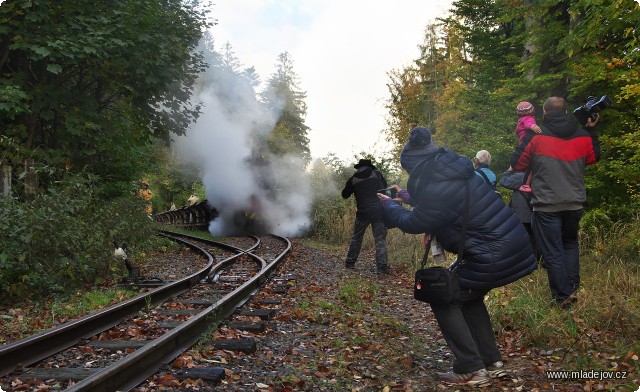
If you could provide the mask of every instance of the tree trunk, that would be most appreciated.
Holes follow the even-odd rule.
[[[36,195],[38,190],[38,181],[36,173],[35,174],[33,159],[27,158],[25,161],[25,165],[24,167],[26,175],[25,178],[25,195]]]
[[[2,168],[2,194],[5,199],[11,195],[11,169],[12,169],[10,165],[3,165]]]

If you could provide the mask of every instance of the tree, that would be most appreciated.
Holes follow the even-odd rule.
[[[306,164],[310,161],[309,139],[307,135],[309,127],[304,123],[307,109],[305,101],[306,93],[299,89],[297,74],[293,71],[293,61],[287,52],[283,52],[278,56],[277,69],[267,82],[267,86],[261,95],[263,102],[269,111],[276,114],[277,121],[273,130],[268,139],[268,146],[272,153],[282,156],[292,154],[303,159]]]
[[[194,52],[202,31],[207,26],[206,11],[195,1],[173,1],[117,0],[100,2],[37,0],[26,1],[6,0],[0,8],[0,95],[0,126],[4,130],[0,142],[1,160],[17,165],[29,156],[42,165],[79,170],[86,168],[97,174],[127,178],[137,174],[129,170],[113,170],[132,160],[145,160],[135,150],[148,143],[152,138],[167,139],[170,132],[181,134],[198,113],[198,106],[189,106],[188,101],[195,78],[205,66],[200,55]]]
[[[464,155],[471,156],[480,148],[492,151],[493,165],[499,171],[508,166],[507,160],[514,147],[515,107],[518,101],[529,100],[536,106],[538,119],[542,119],[541,107],[547,96],[556,95],[566,98],[570,110],[584,104],[588,95],[608,95],[615,104],[603,112],[598,128],[603,153],[600,163],[589,168],[586,179],[590,207],[604,209],[615,218],[624,218],[640,204],[640,77],[639,70],[640,54],[639,39],[640,5],[633,0],[575,1],[483,0],[459,0],[454,2],[451,16],[441,21],[436,40],[430,39],[428,30],[425,42],[437,42],[444,54],[437,62],[442,88],[435,97],[428,97],[429,88],[438,88],[427,79],[422,61],[425,53],[421,52],[413,67],[392,73],[389,131],[398,151],[407,136],[399,137],[397,132],[405,132],[426,113],[433,114],[434,140]]]
[[[387,121],[389,128],[387,134],[387,140],[393,142],[397,146],[393,154],[398,158],[401,149],[408,137],[410,130],[417,126],[428,126],[434,134],[438,132],[436,122],[439,116],[438,100],[456,78],[454,64],[460,60],[459,52],[454,46],[453,39],[446,40],[454,35],[444,35],[442,24],[433,24],[426,27],[423,44],[419,46],[420,51],[419,56],[412,65],[400,70],[394,70],[389,73],[391,81],[387,84],[391,97],[386,106],[390,112],[390,116]]]

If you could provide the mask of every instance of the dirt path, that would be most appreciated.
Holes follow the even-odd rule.
[[[355,270],[345,270],[342,259],[325,250],[307,247],[302,241],[294,241],[294,253],[286,262],[286,269],[299,278],[291,289],[292,299],[285,302],[270,330],[258,337],[258,352],[252,356],[227,358],[229,362],[225,367],[232,370],[224,383],[216,390],[233,391],[415,391],[441,391],[468,390],[443,385],[437,382],[435,373],[450,370],[452,358],[428,306],[413,299],[410,274],[392,269],[391,275],[377,276],[374,272],[373,253],[364,249]],[[598,390],[597,385],[585,386],[585,382],[549,382],[543,374],[545,359],[526,347],[515,348],[511,345],[504,360],[511,376],[495,382],[483,390],[498,391],[573,391]],[[502,350],[507,343],[499,338],[499,343]]]

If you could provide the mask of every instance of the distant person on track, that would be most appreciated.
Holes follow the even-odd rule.
[[[198,202],[199,202],[199,197],[197,195],[193,194],[187,200],[189,206],[192,206]]]
[[[345,264],[345,268],[354,269],[361,249],[363,237],[367,227],[371,224],[375,245],[376,253],[375,257],[376,263],[376,270],[378,274],[388,274],[388,266],[386,240],[387,230],[382,220],[382,210],[376,194],[378,190],[388,187],[384,177],[376,168],[369,159],[360,159],[358,163],[354,165],[356,172],[350,177],[342,191],[342,197],[346,199],[355,194],[357,210],[354,225],[353,234],[350,242]]]
[[[491,385],[491,377],[503,377],[507,375],[483,298],[492,289],[515,281],[533,272],[536,264],[527,232],[514,214],[494,192],[488,192],[483,179],[476,175],[471,160],[459,156],[445,148],[439,148],[432,142],[430,131],[424,127],[418,127],[413,129],[400,157],[401,165],[409,174],[407,189],[414,204],[413,210],[406,210],[401,204],[382,194],[378,194],[383,208],[385,223],[388,228],[396,227],[409,234],[429,233],[436,236],[443,249],[452,253],[458,253],[458,247],[463,243],[463,260],[456,260],[450,268],[456,273],[460,284],[460,298],[450,305],[430,305],[446,341],[454,356],[452,371],[438,374],[439,380],[449,384],[476,386]],[[464,215],[468,204],[468,213],[466,235],[462,235]],[[470,200],[467,205],[467,191]]]

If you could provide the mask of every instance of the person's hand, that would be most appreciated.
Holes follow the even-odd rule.
[[[396,197],[392,199],[397,202],[402,202],[404,201],[400,195],[400,193],[402,190],[402,189],[399,185],[395,184],[394,184],[390,186],[386,189],[391,189],[395,191]]]
[[[380,202],[381,205],[383,209],[386,209],[393,200],[393,199],[386,195],[380,193],[376,193],[376,196],[379,198]]]
[[[535,133],[539,133],[538,134],[542,132],[542,131],[541,127],[536,124],[534,124],[533,126],[532,124],[531,131],[532,129]]]
[[[399,197],[395,200],[397,200],[404,203],[410,204],[414,203],[413,202],[407,190],[405,189],[401,189],[399,190],[397,196]]]
[[[594,113],[596,117],[596,118],[594,121],[590,116],[587,120],[587,122],[584,126],[588,128],[595,127],[599,120],[599,113]]]
[[[391,200],[392,199],[388,196],[381,193],[376,193],[376,195],[380,200],[389,199]]]
[[[513,169],[511,165],[510,165],[508,169],[506,170],[509,172],[513,172]]]

